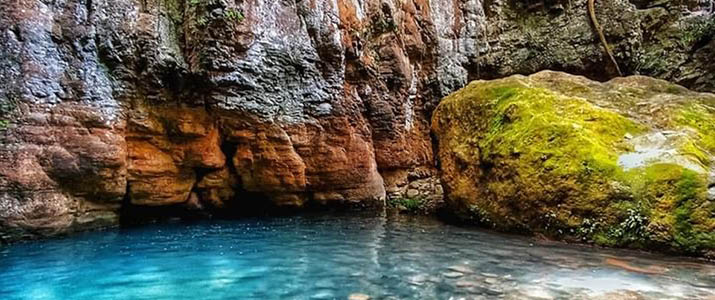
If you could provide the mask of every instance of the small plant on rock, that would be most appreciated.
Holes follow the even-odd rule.
[[[421,197],[401,197],[399,198],[392,198],[389,200],[389,204],[394,207],[403,207],[409,211],[415,211],[419,210],[425,199]]]
[[[231,9],[226,9],[224,12],[224,17],[228,20],[233,21],[237,23],[241,23],[245,18],[242,12],[241,11],[236,9],[230,8]]]
[[[10,124],[10,118],[17,105],[17,100],[15,96],[10,95],[3,99],[0,100],[0,131],[4,131],[7,130]]]

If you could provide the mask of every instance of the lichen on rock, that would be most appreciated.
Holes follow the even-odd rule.
[[[651,248],[701,255],[715,248],[715,204],[708,195],[713,154],[712,139],[715,133],[711,124],[715,95],[690,92],[659,80],[637,76],[616,80],[602,84],[564,73],[545,71],[527,77],[517,76],[491,81],[476,81],[444,99],[433,116],[433,129],[439,141],[439,156],[449,204],[463,217],[503,230],[540,233],[564,239],[590,241],[600,245]]]

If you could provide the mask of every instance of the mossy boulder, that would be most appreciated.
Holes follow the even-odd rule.
[[[682,87],[660,80],[639,76],[615,79],[603,84],[581,77],[558,72],[545,71],[529,76],[516,76],[490,81],[476,81],[442,100],[433,117],[432,126],[439,143],[439,156],[448,204],[460,217],[502,230],[543,234],[555,238],[584,241],[601,245],[649,249],[704,256],[715,256],[715,95],[692,92]]]

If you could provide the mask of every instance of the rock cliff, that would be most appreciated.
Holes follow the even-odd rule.
[[[605,79],[612,75],[586,14],[585,1],[555,2],[420,0],[142,0],[18,0],[0,5],[0,238],[6,240],[116,224],[122,213],[162,208],[232,214],[263,205],[291,208],[311,206],[382,206],[385,198],[441,200],[441,189],[436,174],[429,121],[439,100],[472,80],[554,69]],[[714,90],[713,28],[711,2],[685,1],[645,2],[610,1],[597,4],[597,11],[618,59],[627,73],[642,73],[667,79],[700,90]]]

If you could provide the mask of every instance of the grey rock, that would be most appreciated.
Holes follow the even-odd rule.
[[[410,198],[414,198],[418,196],[419,196],[419,191],[415,189],[409,189],[406,194],[407,197]]]
[[[442,275],[447,278],[458,278],[464,276],[464,274],[459,272],[445,272],[447,273],[443,273]]]

